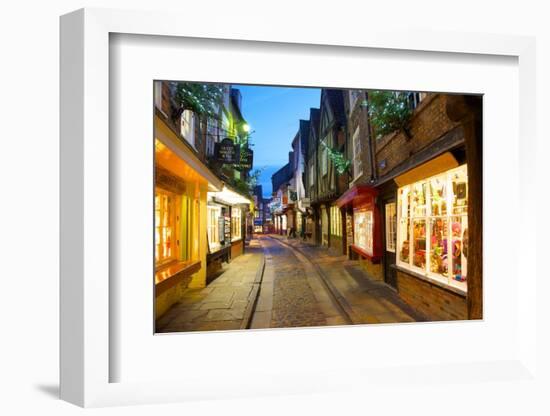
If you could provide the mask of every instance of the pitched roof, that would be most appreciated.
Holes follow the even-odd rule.
[[[344,103],[343,90],[339,89],[322,89],[327,101],[328,101],[334,117],[340,124],[344,125],[346,122],[345,110]]]

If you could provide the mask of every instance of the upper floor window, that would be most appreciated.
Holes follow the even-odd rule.
[[[195,147],[195,121],[194,114],[191,110],[186,110],[181,114],[180,125],[180,133],[191,146]]]
[[[313,186],[315,182],[315,164],[313,163],[312,162],[309,168],[309,182],[310,186]]]
[[[350,109],[350,113],[352,112],[356,104],[358,99],[361,94],[361,90],[349,90],[349,99]]]
[[[321,165],[321,175],[323,176],[327,174],[328,172],[328,148],[327,150],[328,142],[327,138],[326,137],[324,141],[325,145],[322,145],[322,149],[320,157],[321,157],[320,163]]]
[[[154,104],[157,109],[162,111],[162,81],[154,81]]]
[[[412,109],[416,108],[427,95],[426,93],[420,92],[410,92],[409,95],[409,102]]]

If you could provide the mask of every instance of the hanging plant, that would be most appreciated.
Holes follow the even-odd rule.
[[[368,91],[368,111],[373,129],[377,138],[393,132],[397,130],[401,130],[410,138],[411,136],[409,131],[410,125],[410,120],[413,112],[409,103],[409,92],[381,91]]]
[[[326,150],[329,158],[332,162],[338,174],[341,175],[348,171],[351,165],[351,161],[347,159],[343,153],[329,146],[322,140],[322,144]]]
[[[218,116],[217,111],[223,100],[223,88],[221,84],[207,84],[188,82],[177,82],[175,85],[175,99],[182,113],[185,110],[191,110],[199,116],[216,117]]]

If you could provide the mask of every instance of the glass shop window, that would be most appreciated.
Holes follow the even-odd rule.
[[[360,210],[354,212],[354,244],[358,247],[364,250],[368,254],[373,255],[373,210]]]
[[[208,221],[207,225],[208,239],[211,251],[216,249],[220,247],[220,232],[219,219],[221,215],[221,208],[216,206],[207,206],[207,216]]]
[[[468,192],[467,166],[464,165],[446,172],[403,187],[398,190],[397,248],[398,252],[397,260],[399,265],[437,280],[443,283],[466,290],[468,238],[467,198]]]
[[[231,210],[231,223],[232,241],[235,241],[241,239],[241,226],[242,216],[241,218],[242,213],[241,209],[233,207]]]
[[[386,239],[386,251],[395,253],[396,244],[397,226],[397,222],[396,203],[392,202],[385,205],[385,217]]]
[[[331,222],[331,234],[335,236],[341,236],[342,234],[341,216],[340,209],[336,206],[331,206],[330,208]]]
[[[177,198],[175,194],[159,189],[155,191],[155,262],[157,266],[167,263],[176,259],[177,255],[176,250],[177,240],[176,233],[177,229],[176,225],[179,220],[179,217],[176,212],[177,208]]]

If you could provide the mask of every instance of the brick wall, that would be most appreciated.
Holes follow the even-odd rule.
[[[404,301],[429,320],[463,320],[468,319],[467,304],[465,297],[442,288],[436,285],[403,272],[397,270],[397,286],[399,294]]]
[[[415,110],[411,122],[411,129],[410,127],[411,138],[409,139],[405,133],[401,131],[391,133],[381,138],[376,141],[376,161],[378,176],[382,176],[390,172],[391,170],[411,156],[424,148],[458,125],[458,123],[451,121],[446,114],[445,101],[444,95],[438,94],[428,94]]]

